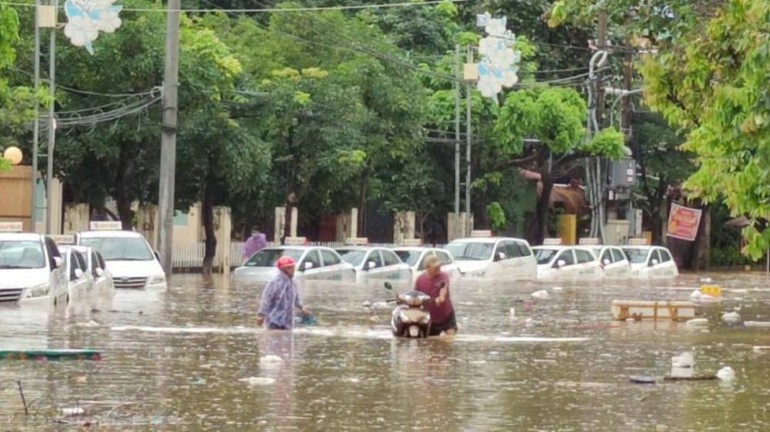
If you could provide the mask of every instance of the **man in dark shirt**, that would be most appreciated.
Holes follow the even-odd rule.
[[[425,262],[425,272],[419,276],[415,284],[415,289],[428,295],[433,299],[432,303],[428,305],[428,312],[430,313],[432,322],[429,335],[433,336],[443,334],[454,335],[458,329],[449,291],[449,277],[447,273],[441,271],[441,262],[439,258],[435,256],[428,256]]]

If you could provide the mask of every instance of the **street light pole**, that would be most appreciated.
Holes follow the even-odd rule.
[[[34,108],[33,143],[32,168],[31,214],[31,231],[36,233],[37,207],[37,187],[38,165],[39,117],[39,105],[35,99]],[[40,0],[36,0],[35,15],[34,23],[35,27],[34,32],[34,47],[35,51],[34,58],[34,93],[36,99],[39,88],[40,80],[40,26],[39,17],[41,4]]]
[[[53,166],[56,126],[54,115],[55,113],[55,74],[56,26],[54,23],[50,36],[49,61],[49,94],[50,98],[48,136],[47,161],[46,192],[46,234],[54,234],[52,231],[54,214],[52,203],[53,193],[52,195]],[[54,11],[58,11],[58,0],[54,0],[53,5]]]
[[[460,208],[460,186],[461,170],[460,165],[461,161],[460,136],[460,119],[461,105],[460,64],[461,59],[460,54],[460,45],[458,44],[455,48],[455,118],[455,193],[454,212],[456,216],[459,216]]]
[[[465,206],[466,218],[472,218],[471,207],[471,163],[472,121],[472,84],[469,80],[466,84],[466,95],[467,99],[466,114],[466,172],[465,195]],[[467,56],[466,63],[469,64],[473,63],[473,47],[469,44],[467,51]],[[470,235],[470,232],[466,232],[466,235]],[[463,231],[467,231],[466,226]]]

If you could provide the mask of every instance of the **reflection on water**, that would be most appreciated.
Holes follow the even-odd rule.
[[[416,340],[395,340],[388,331],[389,306],[376,307],[393,295],[383,288],[310,284],[302,288],[302,297],[319,322],[291,333],[259,330],[254,321],[260,288],[218,280],[206,287],[196,275],[175,276],[167,294],[119,291],[112,311],[84,315],[0,307],[0,348],[94,348],[103,351],[102,361],[0,361],[0,429],[16,430],[50,423],[55,417],[78,425],[90,420],[120,430],[136,427],[170,430],[495,430],[767,430],[770,377],[767,371],[768,354],[754,352],[753,346],[770,344],[770,329],[723,325],[722,312],[737,310],[744,320],[770,321],[770,278],[760,274],[683,275],[673,281],[625,283],[621,281],[457,285],[452,289],[461,331],[457,336]],[[700,308],[709,323],[699,328],[671,322],[613,322],[609,304],[613,299],[684,300],[702,284],[702,276],[723,287],[723,301]],[[734,369],[738,378],[732,384],[712,381],[636,385],[628,382],[631,375],[661,377],[671,370],[671,357],[687,350],[695,354],[695,374],[712,374],[726,364]],[[78,406],[85,410],[85,416],[62,418],[59,409]],[[26,420],[16,381],[21,380],[30,415]],[[538,290],[547,290],[551,298],[539,299],[529,295]]]

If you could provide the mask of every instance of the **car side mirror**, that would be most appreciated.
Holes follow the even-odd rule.
[[[153,250],[154,255],[158,261],[161,261],[161,257],[160,253],[157,250]]]
[[[609,259],[605,258],[603,261],[603,263],[606,267],[606,265],[610,265],[611,263]]]
[[[566,261],[564,260],[558,260],[555,265],[556,268],[560,268],[566,265]]]
[[[55,270],[56,269],[60,268],[63,264],[64,263],[63,258],[57,256],[53,258],[54,266]]]
[[[367,264],[367,269],[371,269],[375,268],[376,264],[374,261],[368,261]]]
[[[308,261],[303,264],[303,269],[306,270],[311,269],[315,266],[314,265],[313,263]]]
[[[498,252],[496,258],[497,261],[505,260],[507,257],[507,255],[506,254],[502,252]]]
[[[98,267],[95,270],[95,275],[96,273],[97,277],[102,277],[104,274],[104,270],[102,268]]]
[[[656,259],[653,259],[650,264],[649,266],[654,266],[658,264],[660,262]]]
[[[78,268],[73,271],[74,276],[73,280],[81,279],[80,278],[84,276],[82,275],[84,274],[82,270]]]

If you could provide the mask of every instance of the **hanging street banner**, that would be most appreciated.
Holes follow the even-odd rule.
[[[702,212],[702,209],[695,209],[672,203],[668,221],[667,235],[676,238],[688,241],[693,241],[696,239]]]
[[[114,0],[66,0],[64,8],[68,21],[64,29],[64,32],[74,46],[85,47],[90,54],[94,54],[92,42],[97,39],[100,31],[107,33],[112,33],[121,26],[121,20],[118,15],[124,6],[113,6]]]

